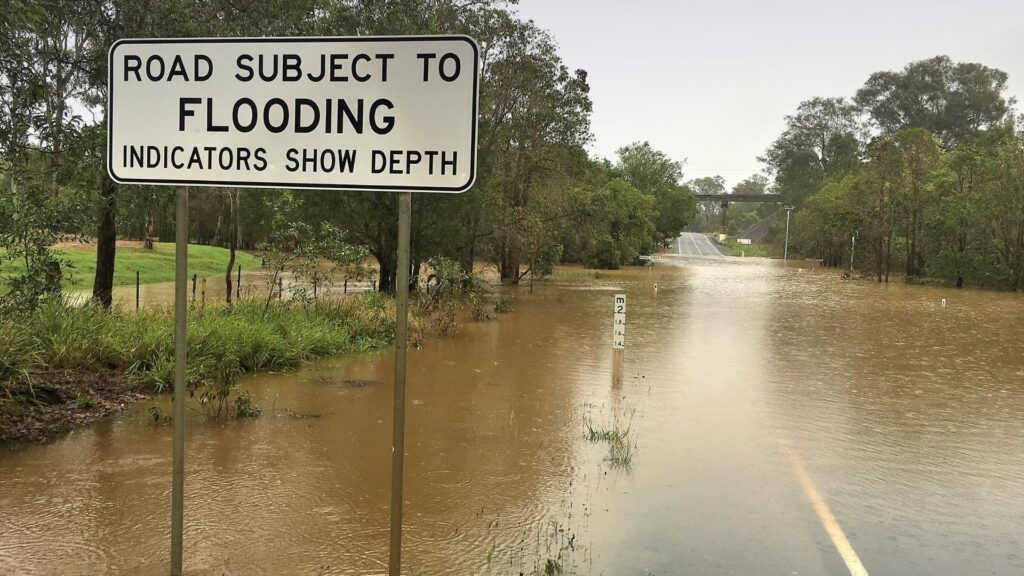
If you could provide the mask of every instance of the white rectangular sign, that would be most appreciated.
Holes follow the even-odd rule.
[[[626,308],[626,298],[625,294],[616,294],[614,298],[613,329],[613,349],[624,349],[625,345],[625,330]]]
[[[135,39],[118,41],[109,50],[108,105],[108,172],[119,183],[256,187],[453,192],[465,192],[475,180],[478,95],[479,51],[473,39],[462,36],[306,38]]]

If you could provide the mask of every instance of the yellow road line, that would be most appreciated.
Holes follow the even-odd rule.
[[[789,458],[805,493],[811,502],[823,525],[852,576],[868,576],[868,573],[831,511],[829,507],[811,479],[798,455],[787,447],[783,446],[782,448]]]

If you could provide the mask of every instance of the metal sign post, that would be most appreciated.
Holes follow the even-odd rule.
[[[124,184],[321,189],[398,192],[399,211],[393,449],[389,573],[400,574],[402,528],[407,327],[410,256],[411,192],[465,192],[475,181],[478,122],[479,47],[470,37],[451,35],[335,38],[248,38],[126,39],[115,42],[108,53],[107,172],[114,181]],[[175,312],[175,367],[171,526],[171,574],[178,576],[183,570],[184,454],[184,409],[186,378],[187,260],[188,190],[179,187],[177,201]]]
[[[410,257],[411,193],[402,191],[399,196],[397,272],[396,279],[395,381],[394,386],[392,469],[389,576],[400,576],[403,506],[405,406],[407,333]]]
[[[184,439],[185,401],[187,350],[187,266],[188,240],[188,188],[179,187],[176,194],[175,319],[175,369],[173,395],[172,484],[171,523],[171,575],[181,576],[183,568],[183,523],[184,501]]]

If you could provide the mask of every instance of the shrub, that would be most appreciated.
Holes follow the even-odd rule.
[[[494,311],[498,313],[510,313],[513,309],[513,302],[512,298],[505,296],[499,296],[496,300],[494,304]]]

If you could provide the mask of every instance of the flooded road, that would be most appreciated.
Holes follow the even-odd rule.
[[[1024,299],[1017,295],[840,281],[834,271],[806,270],[764,260],[672,258],[650,268],[601,273],[574,271],[515,296],[515,311],[492,322],[466,325],[455,338],[432,340],[409,356],[405,573],[409,574],[542,574],[549,559],[569,574],[621,575],[736,574],[1016,575],[1024,571]],[[212,425],[193,415],[187,428],[185,565],[189,574],[380,574],[386,572],[391,418],[391,353],[317,361],[296,372],[247,378],[243,383],[265,410],[260,419]],[[93,425],[52,444],[20,447],[0,453],[0,574],[166,574],[169,539],[170,427],[152,424],[146,402],[114,421]],[[611,350],[612,294],[628,294],[627,349],[620,359]],[[607,442],[589,440],[587,429],[625,433],[629,459],[613,458]]]

